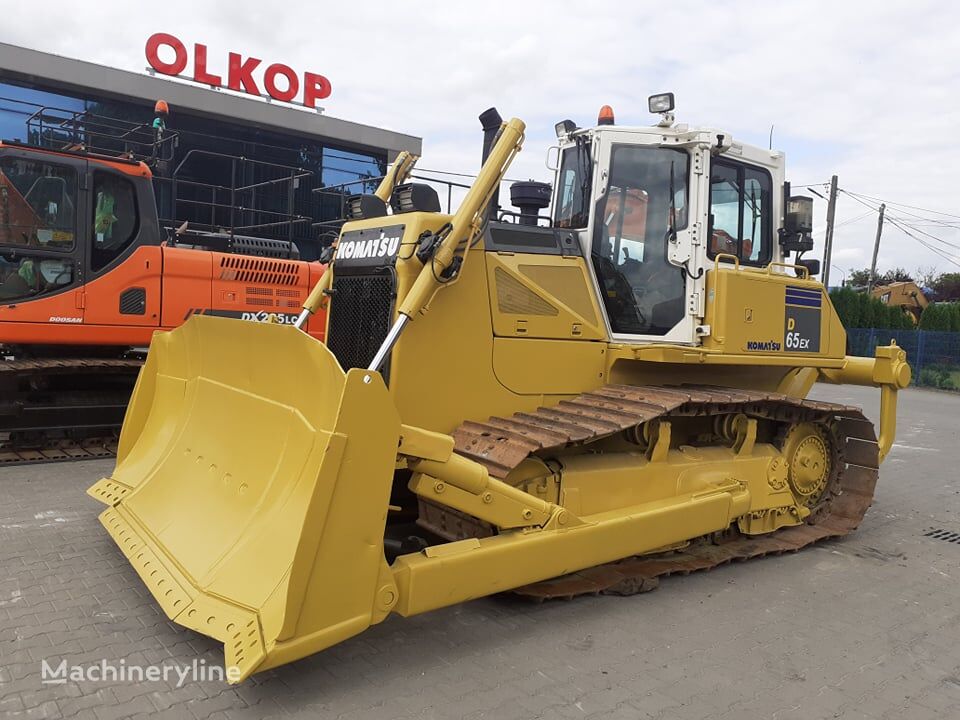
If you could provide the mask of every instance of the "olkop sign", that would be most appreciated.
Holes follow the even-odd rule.
[[[301,75],[285,64],[273,63],[261,69],[263,60],[253,57],[246,57],[234,52],[228,52],[226,66],[208,64],[208,51],[206,45],[196,43],[193,47],[193,76],[183,74],[189,64],[190,54],[185,44],[175,36],[165,33],[155,33],[147,39],[145,51],[148,63],[156,72],[171,76],[182,77],[214,87],[225,87],[232,90],[262,97],[264,90],[271,99],[283,102],[296,102],[302,91],[302,104],[308,108],[316,108],[316,102],[331,95],[331,84],[325,76],[305,71]],[[160,50],[165,47],[173,51],[173,59],[169,62],[160,58]]]

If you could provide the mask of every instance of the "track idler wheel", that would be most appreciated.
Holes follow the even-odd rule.
[[[812,510],[818,507],[827,497],[831,482],[836,476],[836,452],[832,434],[823,426],[813,422],[802,422],[790,426],[785,433],[782,445],[782,452],[788,466],[788,483],[798,503]]]

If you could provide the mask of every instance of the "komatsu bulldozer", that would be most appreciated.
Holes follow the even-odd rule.
[[[520,192],[528,207],[498,214],[497,188],[524,138],[524,123],[485,112],[484,164],[455,215],[442,214],[428,188],[393,187],[390,205],[371,196],[355,198],[354,219],[343,226],[332,263],[305,303],[302,319],[327,306],[327,346],[290,324],[252,324],[202,315],[155,337],[126,416],[115,471],[88,491],[108,506],[100,520],[171,620],[223,642],[233,682],[322,650],[394,615],[407,616],[509,590],[540,599],[601,592],[627,594],[652,588],[661,576],[799,548],[856,529],[871,501],[880,463],[894,442],[897,392],[911,380],[904,352],[891,343],[871,358],[845,356],[845,331],[804,252],[812,249],[810,200],[789,195],[783,154],[738,142],[727,132],[677,124],[671,94],[650,98],[659,122],[651,127],[616,126],[609,111],[594,128],[560,122],[550,216],[538,217],[536,192]],[[881,398],[879,433],[856,407],[804,399],[816,381],[878,387]]]

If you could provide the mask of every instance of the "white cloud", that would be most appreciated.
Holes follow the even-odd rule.
[[[70,32],[53,32],[76,14],[76,5],[56,0],[33,5],[29,13],[8,13],[0,30],[0,40],[139,71],[144,67],[143,42],[152,31],[170,32],[189,42],[206,42],[214,60],[232,50],[328,75],[334,94],[324,102],[328,114],[423,136],[425,153],[421,166],[470,172],[478,166],[480,135],[476,115],[491,104],[528,122],[528,140],[509,175],[550,179],[543,161],[555,121],[566,117],[590,125],[600,104],[611,103],[621,124],[646,124],[645,96],[657,91],[675,90],[681,121],[726,128],[744,141],[765,145],[774,124],[774,145],[788,152],[789,176],[796,182],[822,182],[835,172],[843,189],[960,215],[953,179],[958,154],[951,135],[960,124],[957,50],[960,46],[960,7],[935,2],[807,2],[802,4],[677,2],[667,4],[542,2],[405,2],[329,3],[288,2],[277,4],[239,0],[229,6],[167,0],[158,12],[138,11],[127,2],[104,0],[84,6],[82,21],[70,21]],[[934,265],[945,271],[958,269],[890,225],[884,233],[880,267]],[[867,218],[836,229],[834,265],[864,265],[871,255],[876,220]],[[838,222],[867,211],[849,196],[840,196]],[[939,225],[922,229],[960,247],[960,230]],[[817,200],[817,224],[822,226],[826,204]],[[920,235],[947,253],[955,250]]]

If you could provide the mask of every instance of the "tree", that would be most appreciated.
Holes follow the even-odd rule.
[[[898,267],[887,271],[883,275],[878,277],[878,283],[883,285],[895,282],[914,282],[914,277],[903,268]]]
[[[955,301],[960,300],[960,272],[943,273],[931,281],[930,286],[934,291],[938,301]]]
[[[922,266],[917,268],[914,274],[917,283],[921,288],[926,287],[932,287],[936,280],[940,275],[935,266]]]
[[[859,327],[859,317],[858,294],[849,287],[845,287],[831,291],[830,296],[831,301],[844,327],[849,328]]]
[[[869,269],[860,269],[856,270],[850,267],[847,278],[847,285],[853,287],[866,287],[869,283],[870,277],[870,273]]]
[[[895,282],[914,282],[914,275],[902,268],[902,266],[888,270],[881,274],[878,270],[875,285],[886,285]],[[847,276],[847,285],[857,288],[862,287],[868,287],[870,279],[870,268],[856,269],[851,268]]]

